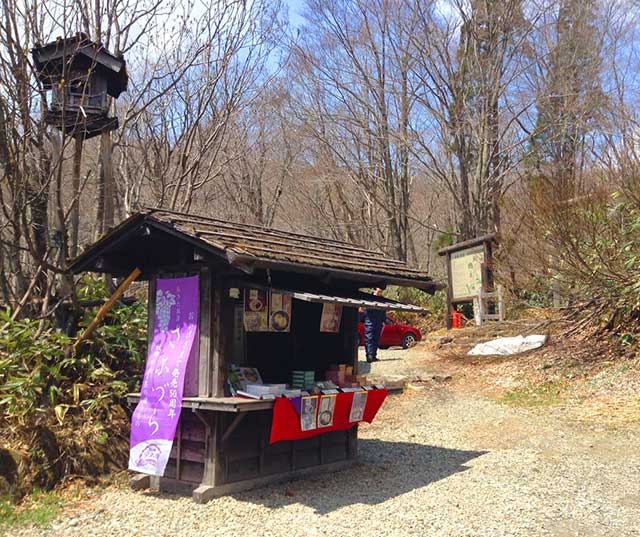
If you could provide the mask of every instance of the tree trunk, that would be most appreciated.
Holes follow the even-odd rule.
[[[72,178],[72,192],[73,198],[70,213],[70,246],[69,251],[72,258],[76,258],[78,251],[79,228],[80,216],[79,208],[80,186],[80,177],[83,146],[83,139],[78,136],[75,140],[74,156]]]
[[[112,159],[112,145],[110,132],[103,132],[101,135],[100,158],[100,180],[101,184],[100,193],[102,195],[101,206],[102,206],[101,219],[99,223],[100,227],[100,234],[105,233],[114,225],[114,205],[115,191],[113,178]]]

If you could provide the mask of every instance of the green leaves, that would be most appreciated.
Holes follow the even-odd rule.
[[[99,413],[101,419],[109,420],[109,408],[120,401],[127,391],[134,389],[142,372],[146,354],[146,305],[143,299],[130,306],[117,304],[96,332],[92,341],[77,356],[67,354],[73,340],[55,329],[54,324],[47,324],[42,331],[39,321],[27,319],[11,321],[9,311],[0,311],[0,327],[8,323],[8,327],[0,331],[0,413],[19,424],[29,423],[49,415],[61,426],[69,413],[80,414]],[[84,277],[79,290],[82,297],[105,299],[103,280]],[[88,325],[96,311],[88,310],[81,325]]]

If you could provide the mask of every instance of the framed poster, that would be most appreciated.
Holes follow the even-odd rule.
[[[452,300],[458,300],[466,298],[470,299],[477,296],[482,286],[482,267],[485,262],[484,246],[481,245],[451,253],[451,282]]]
[[[324,303],[323,306],[320,327],[320,332],[337,333],[339,332],[342,312],[342,305],[326,303]]]
[[[301,430],[306,431],[313,430],[317,428],[316,418],[317,414],[319,397],[315,396],[305,396],[307,397],[302,397],[301,404],[300,421],[301,419]]]
[[[323,395],[320,397],[320,401],[318,413],[318,428],[329,427],[333,425],[334,413],[337,399],[337,395]]]
[[[291,296],[289,295],[272,292],[270,301],[269,322],[269,330],[273,332],[289,332],[291,324],[292,300]]]
[[[366,406],[368,395],[367,391],[361,391],[363,392],[354,393],[349,418],[349,422],[357,422],[362,420],[364,415],[364,411]]]
[[[244,323],[246,332],[263,332],[269,330],[268,317],[269,306],[268,303],[268,293],[260,289],[251,289],[249,288],[244,290]]]

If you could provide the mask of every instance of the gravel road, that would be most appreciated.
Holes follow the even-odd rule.
[[[480,396],[450,389],[446,384],[428,384],[388,399],[374,424],[360,426],[360,464],[346,472],[241,493],[199,505],[186,498],[113,488],[97,495],[92,503],[73,508],[47,530],[20,530],[11,535],[172,536],[259,536],[308,537],[328,535],[423,536],[557,536],[640,536],[640,428],[616,429],[578,425],[552,414],[508,407]],[[413,350],[381,353],[382,363],[373,365],[374,370],[401,372],[404,363],[410,367]]]

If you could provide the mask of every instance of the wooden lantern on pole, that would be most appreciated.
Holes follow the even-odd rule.
[[[43,87],[50,96],[44,121],[71,136],[84,140],[118,128],[118,118],[109,116],[109,97],[116,98],[127,89],[128,79],[125,60],[110,53],[101,44],[90,40],[86,34],[79,33],[72,37],[57,40],[42,46],[36,46],[32,51],[37,76]]]

